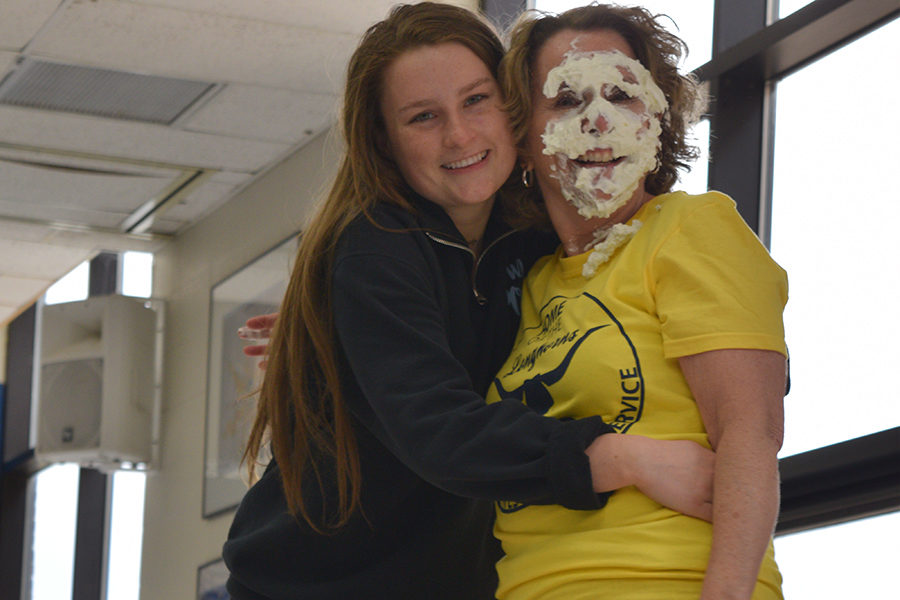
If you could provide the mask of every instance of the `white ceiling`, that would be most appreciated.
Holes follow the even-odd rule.
[[[0,102],[0,324],[6,323],[32,303],[49,285],[100,250],[156,250],[234,195],[239,189],[331,125],[348,58],[363,30],[386,15],[394,0],[0,0],[0,92],[22,73],[23,65],[36,61],[205,82],[213,87],[172,123],[166,125],[19,106]],[[153,217],[133,226],[143,210],[156,206]]]

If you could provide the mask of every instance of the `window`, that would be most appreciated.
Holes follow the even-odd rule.
[[[53,304],[83,300],[88,297],[89,277],[89,262],[85,261],[48,288],[44,296],[44,304]]]
[[[71,597],[72,591],[79,488],[79,465],[65,464],[45,468],[34,476],[34,505],[30,527],[30,560],[26,563],[28,597],[34,600],[54,600]],[[141,471],[116,471],[110,478],[111,489],[108,518],[106,598],[118,600],[137,600],[139,593],[146,474]],[[152,253],[126,252],[118,258],[121,265],[120,287],[123,295],[150,297],[152,290]],[[44,302],[50,304],[83,300],[88,297],[90,262],[84,262],[46,291]]]
[[[896,570],[900,560],[900,511],[884,515],[778,537],[775,541],[776,558],[783,576],[783,590],[785,598],[845,599],[850,598],[886,598],[897,591],[898,581]]]
[[[884,67],[879,57],[900,56],[900,20],[894,21],[777,83],[776,97],[771,244],[772,255],[790,274],[790,298],[785,315],[786,335],[791,354],[792,391],[786,399],[786,435],[783,457],[900,425],[900,405],[885,375],[893,372],[900,361],[900,351],[892,341],[900,338],[900,323],[893,316],[893,300],[900,291],[900,270],[893,263],[900,254],[900,238],[894,230],[900,219],[900,207],[889,175],[896,167],[896,140],[900,138],[900,126],[892,113],[891,101],[900,95],[900,71]]]
[[[141,471],[116,471],[112,478],[112,501],[109,531],[109,560],[107,574],[107,598],[111,600],[139,600],[139,590],[146,475]]]
[[[122,262],[121,291],[123,295],[147,298],[151,297],[153,257],[153,253],[129,251],[122,254],[121,258]]]
[[[33,510],[27,529],[31,535],[31,554],[26,559],[26,567],[31,573],[22,586],[32,591],[30,597],[34,600],[54,600],[71,597],[74,565],[79,469],[76,464],[59,464],[47,468],[36,474],[32,480],[32,489],[29,495],[33,500]],[[70,502],[60,502],[60,498],[75,499]]]
[[[812,2],[814,0],[772,0],[778,2],[778,18],[783,18],[799,10]]]

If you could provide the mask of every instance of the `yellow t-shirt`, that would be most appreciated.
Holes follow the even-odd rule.
[[[513,396],[540,413],[559,418],[579,418],[599,414],[622,434],[632,433],[662,439],[690,439],[709,447],[702,419],[678,363],[678,357],[724,348],[762,349],[786,353],[781,315],[787,298],[786,275],[739,216],[731,199],[714,191],[697,197],[678,192],[654,197],[631,220],[642,222],[639,230],[589,279],[581,274],[589,253],[567,258],[559,252],[536,263],[523,286],[521,325],[513,350],[488,393],[488,403]],[[498,501],[495,531],[507,555],[497,564],[500,580],[498,599],[549,599],[614,598],[618,600],[697,599],[705,572],[712,532],[711,524],[668,510],[631,487],[616,491],[601,511],[574,511],[556,505],[532,506]],[[769,544],[753,599],[781,599],[780,578]]]

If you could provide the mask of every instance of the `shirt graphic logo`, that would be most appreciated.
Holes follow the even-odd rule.
[[[609,326],[610,325],[600,325],[589,330],[573,344],[559,365],[550,371],[540,374],[528,379],[518,388],[508,391],[504,390],[500,378],[495,378],[494,382],[501,399],[516,399],[525,404],[537,412],[544,414],[553,406],[553,399],[549,391],[548,387],[558,382],[564,376],[574,354],[585,340],[594,332]],[[540,346],[530,354],[527,363],[534,364],[535,354],[547,346]],[[558,339],[569,339],[569,335]]]
[[[538,413],[564,420],[576,419],[599,414],[620,433],[625,433],[640,419],[644,408],[644,379],[636,349],[620,322],[603,302],[586,291],[575,297],[555,296],[540,308],[538,323],[522,331],[510,358],[493,383],[493,390],[501,400],[517,400]],[[529,505],[513,501],[499,501],[496,506],[503,513],[518,512]],[[574,369],[567,380],[570,367]]]

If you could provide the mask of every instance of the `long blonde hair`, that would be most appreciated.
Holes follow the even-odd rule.
[[[302,236],[294,267],[269,346],[268,364],[260,394],[257,413],[243,459],[253,479],[263,446],[270,440],[272,453],[280,469],[286,502],[291,513],[307,522],[317,532],[341,528],[360,507],[361,465],[353,427],[344,399],[339,373],[330,292],[335,243],[347,226],[361,214],[368,217],[375,204],[385,202],[413,211],[406,198],[412,193],[389,154],[380,106],[385,69],[401,54],[418,47],[453,42],[465,45],[496,75],[504,49],[492,27],[471,11],[450,5],[428,2],[394,7],[386,19],[369,28],[351,58],[348,69],[341,121],[346,149],[330,192]],[[337,489],[337,505],[325,512],[334,516],[317,518],[309,512],[304,497],[304,474],[310,469],[321,488],[328,477]],[[312,456],[333,458],[335,472],[327,474]]]

